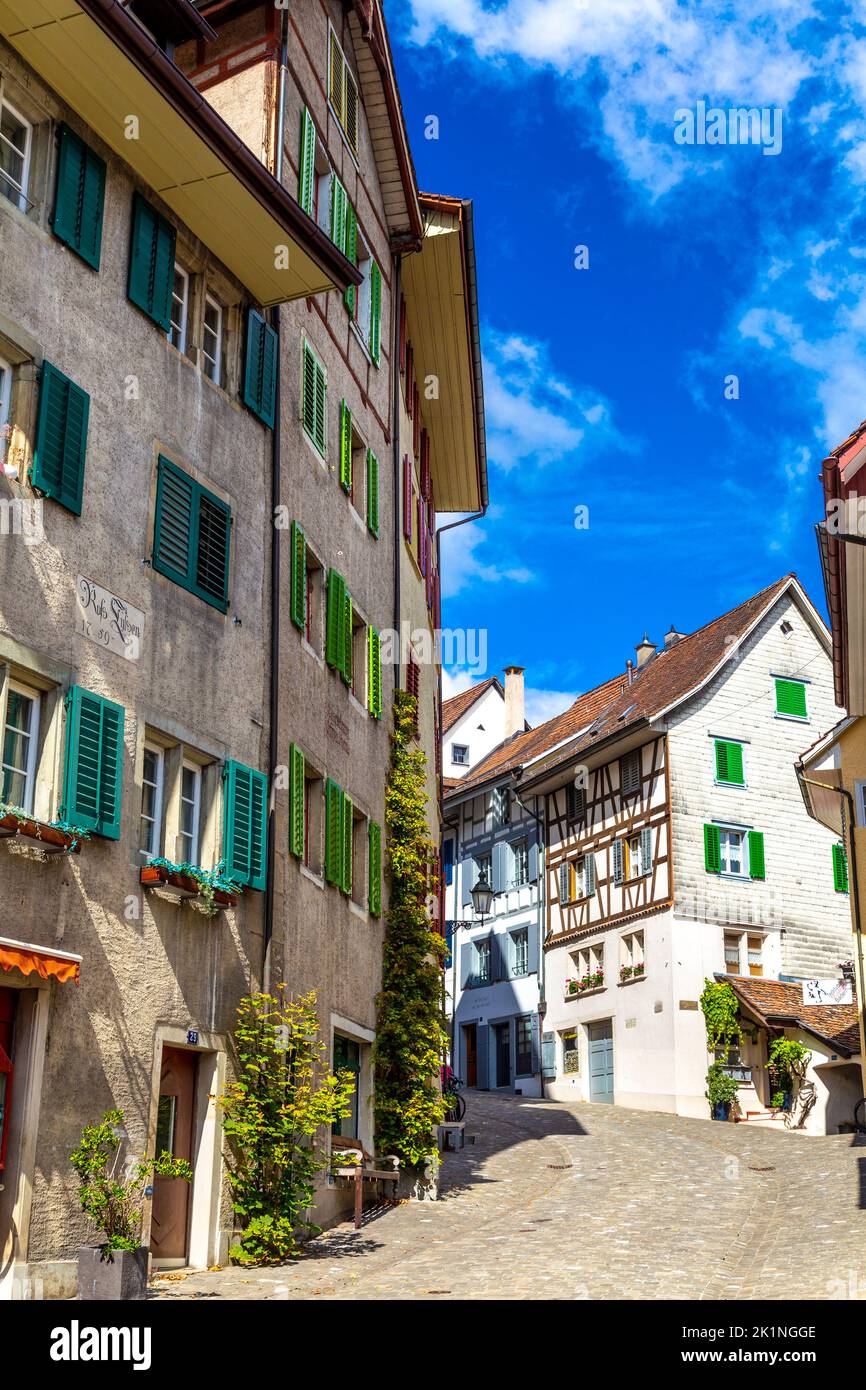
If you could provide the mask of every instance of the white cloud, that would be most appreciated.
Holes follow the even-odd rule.
[[[525,691],[525,715],[532,728],[542,724],[567,710],[576,698],[574,691],[565,691],[527,687]]]
[[[523,564],[511,564],[506,560],[487,558],[484,549],[487,539],[487,529],[477,521],[444,533],[442,537],[442,598],[451,598],[475,583],[490,584],[509,583],[525,585],[533,580],[534,573]],[[443,618],[443,625],[447,627],[447,621]],[[498,547],[501,553],[501,539]]]
[[[443,666],[442,675],[442,693],[443,699],[448,699],[467,690],[478,682],[478,677],[467,672],[456,669],[452,671],[446,670]]]

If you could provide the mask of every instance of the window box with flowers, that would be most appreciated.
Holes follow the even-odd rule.
[[[140,882],[144,888],[158,889],[177,899],[198,898],[204,911],[209,915],[214,915],[219,908],[237,907],[242,887],[227,877],[221,864],[211,872],[190,864],[176,864],[162,858],[154,858],[140,869]]]
[[[46,855],[79,853],[81,840],[90,838],[88,831],[61,821],[45,822],[36,819],[20,808],[0,801],[0,838],[19,836],[35,841]]]
[[[578,978],[569,978],[566,982],[566,998],[601,990],[604,986],[604,969],[597,969]]]
[[[645,964],[643,962],[632,965],[623,965],[620,969],[620,984],[625,984],[644,977],[645,973]]]

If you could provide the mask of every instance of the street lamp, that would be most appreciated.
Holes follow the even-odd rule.
[[[483,921],[490,911],[494,896],[494,892],[486,877],[486,871],[482,871],[482,875],[470,892],[474,911]]]

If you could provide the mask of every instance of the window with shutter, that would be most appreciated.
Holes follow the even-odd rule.
[[[382,867],[381,844],[381,826],[376,822],[371,820],[368,824],[368,907],[371,915],[377,917],[381,915],[382,905]]]
[[[304,430],[320,454],[324,457],[326,453],[327,438],[326,423],[326,392],[327,388],[325,371],[307,340],[303,348],[302,381],[302,418]]]
[[[60,813],[62,819],[100,836],[116,840],[120,838],[125,712],[121,706],[74,685],[65,697],[66,723],[63,801]]]
[[[715,744],[716,782],[735,785],[744,785],[744,771],[743,746],[737,742],[716,739]]]
[[[374,628],[368,627],[367,632],[368,654],[368,708],[375,718],[380,718],[382,713],[382,677],[381,644],[380,635]]]
[[[94,269],[98,271],[100,263],[106,171],[105,162],[64,124],[58,127],[58,156],[56,191],[52,227],[55,235]]]
[[[345,400],[341,400],[340,409],[340,485],[346,493],[351,494],[352,490],[352,417],[351,412]]]
[[[354,878],[353,849],[354,807],[351,798],[343,792],[342,799],[342,829],[341,836],[342,862],[341,887],[343,892],[348,896],[352,895]]]
[[[329,26],[328,79],[328,99],[353,154],[358,152],[359,98],[357,84],[334,29]]]
[[[704,824],[704,831],[705,867],[707,872],[718,874],[721,870],[721,852],[719,827],[712,824]]]
[[[640,750],[634,750],[620,759],[620,787],[622,796],[630,795],[640,791],[641,785],[641,755]]]
[[[227,504],[209,492],[164,456],[159,456],[152,564],[155,569],[223,613],[227,611],[231,528],[231,511]]]
[[[274,426],[276,401],[278,342],[277,333],[256,310],[250,308],[248,312],[243,399],[245,405],[270,428]]]
[[[88,394],[50,363],[44,360],[41,372],[39,402],[33,458],[30,477],[33,486],[77,515],[81,515],[90,399]]]
[[[252,889],[263,891],[266,885],[267,859],[267,777],[262,773],[230,759],[223,769],[224,793],[224,822],[223,855],[229,877]]]
[[[357,85],[347,65],[344,72],[345,89],[345,115],[344,130],[351,149],[357,153],[358,145],[358,92]]]
[[[776,704],[776,713],[782,717],[804,720],[808,719],[805,682],[789,679],[775,678]]]
[[[847,857],[845,849],[843,844],[839,843],[832,846],[832,855],[834,888],[836,892],[848,892],[849,888]]]
[[[378,539],[379,533],[379,465],[377,457],[369,448],[366,455],[366,517],[368,530]]]
[[[343,792],[334,780],[329,778],[326,782],[325,793],[325,877],[327,882],[340,886],[343,876],[343,849],[342,842],[343,820]]]
[[[306,785],[304,752],[296,745],[290,744],[289,780],[289,847],[291,853],[303,860],[305,852],[305,789]]]
[[[293,521],[291,527],[291,620],[302,632],[306,632],[307,626],[307,558],[306,537],[304,532],[297,522]]]
[[[571,783],[566,786],[566,815],[568,821],[574,823],[584,819],[586,807],[586,790]]]
[[[314,213],[316,174],[315,162],[317,137],[314,122],[308,109],[304,107],[301,114],[301,128],[299,174],[298,202],[305,212],[312,217]]]
[[[370,353],[374,363],[379,367],[381,352],[381,272],[376,262],[372,261],[370,272],[370,314],[369,345]]]
[[[136,192],[134,197],[131,251],[128,280],[128,298],[168,334],[170,330],[175,269],[176,229]]]

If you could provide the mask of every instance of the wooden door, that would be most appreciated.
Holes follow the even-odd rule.
[[[614,1072],[612,1020],[589,1024],[590,1099],[595,1102],[613,1103],[614,1093]]]
[[[156,1144],[157,1155],[167,1149],[174,1157],[192,1162],[196,1079],[198,1055],[193,1052],[167,1046],[163,1048]],[[156,1177],[154,1181],[151,1232],[151,1251],[154,1259],[186,1261],[188,1255],[188,1229],[192,1184],[183,1180]]]
[[[496,1046],[496,1084],[497,1088],[509,1086],[511,1082],[511,1048],[510,1023],[498,1023],[495,1028]]]
[[[466,1054],[466,1086],[471,1087],[477,1087],[478,1077],[477,1064],[478,1060],[477,1051],[477,1024],[464,1025],[464,1031]]]

